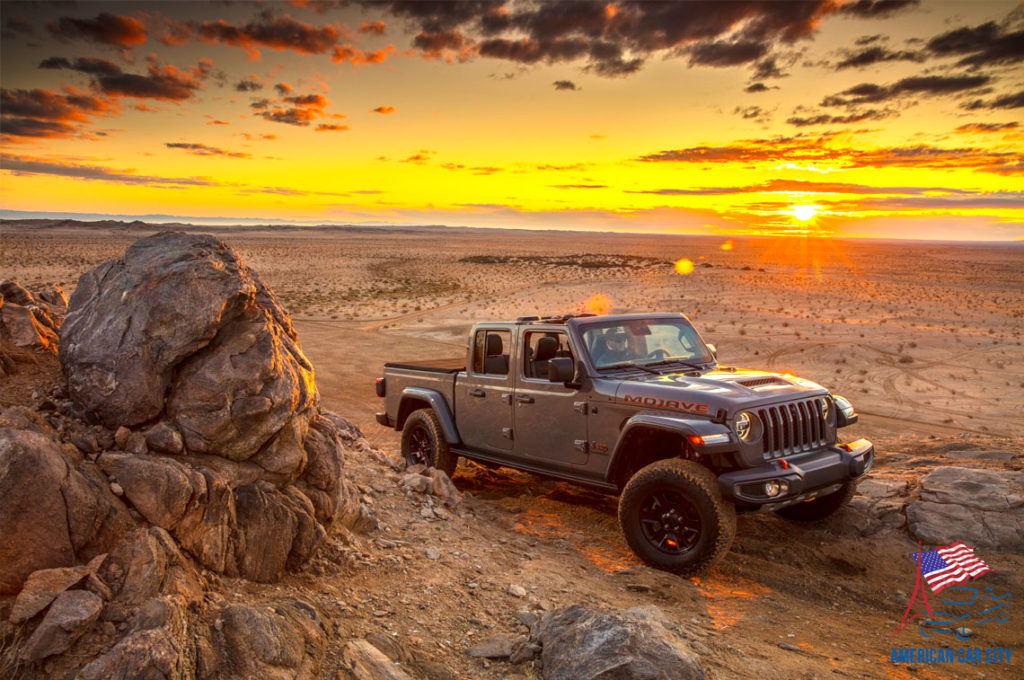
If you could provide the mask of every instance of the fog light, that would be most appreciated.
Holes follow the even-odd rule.
[[[788,491],[788,483],[784,480],[770,480],[764,484],[764,491],[765,495],[771,498],[784,494]]]

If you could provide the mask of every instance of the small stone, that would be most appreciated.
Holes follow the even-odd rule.
[[[115,482],[110,482],[110,489],[113,494],[119,497],[123,496],[124,492],[123,488],[119,483]]]
[[[527,595],[527,591],[523,586],[516,584],[511,584],[508,591],[510,595],[518,598],[522,598]]]
[[[426,549],[425,552],[426,557],[431,560],[438,560],[440,557],[440,552],[435,548],[431,547]]]
[[[652,586],[644,584],[634,583],[626,584],[626,588],[631,591],[637,592],[648,593],[653,590]]]
[[[516,647],[522,640],[516,639],[507,634],[498,634],[481,641],[472,646],[465,651],[471,657],[496,659],[510,657]]]
[[[472,582],[468,584],[468,588],[470,589],[474,589],[478,588],[478,584],[474,582]]]
[[[374,617],[383,617],[387,615],[387,611],[383,610],[374,610],[373,613],[372,613]]]
[[[118,447],[124,449],[126,443],[129,437],[132,433],[130,429],[124,426],[119,426],[114,437],[116,443]]]

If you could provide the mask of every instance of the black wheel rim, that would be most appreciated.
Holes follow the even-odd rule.
[[[409,451],[407,457],[409,464],[414,465],[416,464],[429,465],[431,460],[432,446],[428,433],[423,427],[417,427],[410,432],[409,441]]]
[[[683,494],[673,489],[657,489],[648,494],[641,505],[639,515],[640,524],[644,538],[655,548],[662,553],[675,556],[682,555],[694,549],[702,536],[702,523],[696,505]]]

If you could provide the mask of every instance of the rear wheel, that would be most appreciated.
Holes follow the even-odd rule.
[[[458,456],[450,452],[448,443],[436,415],[429,409],[420,409],[410,414],[404,425],[401,442],[401,449],[403,457],[409,466],[419,464],[440,469],[450,477],[454,474],[458,461]]]
[[[736,526],[735,506],[721,498],[714,473],[694,462],[677,459],[666,459],[651,464],[638,471],[627,483],[620,498],[619,519],[626,540],[632,550],[646,563],[656,568],[680,574],[697,572],[721,558],[729,549],[735,536]]]
[[[822,520],[834,514],[843,508],[850,500],[854,494],[856,486],[855,481],[851,480],[844,483],[842,487],[833,493],[815,499],[779,509],[775,511],[778,515],[790,520],[808,522]]]

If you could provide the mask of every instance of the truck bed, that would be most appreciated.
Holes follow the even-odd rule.
[[[453,374],[465,370],[466,362],[465,356],[455,358],[413,361],[407,362],[389,362],[384,364],[385,368],[391,368]]]

